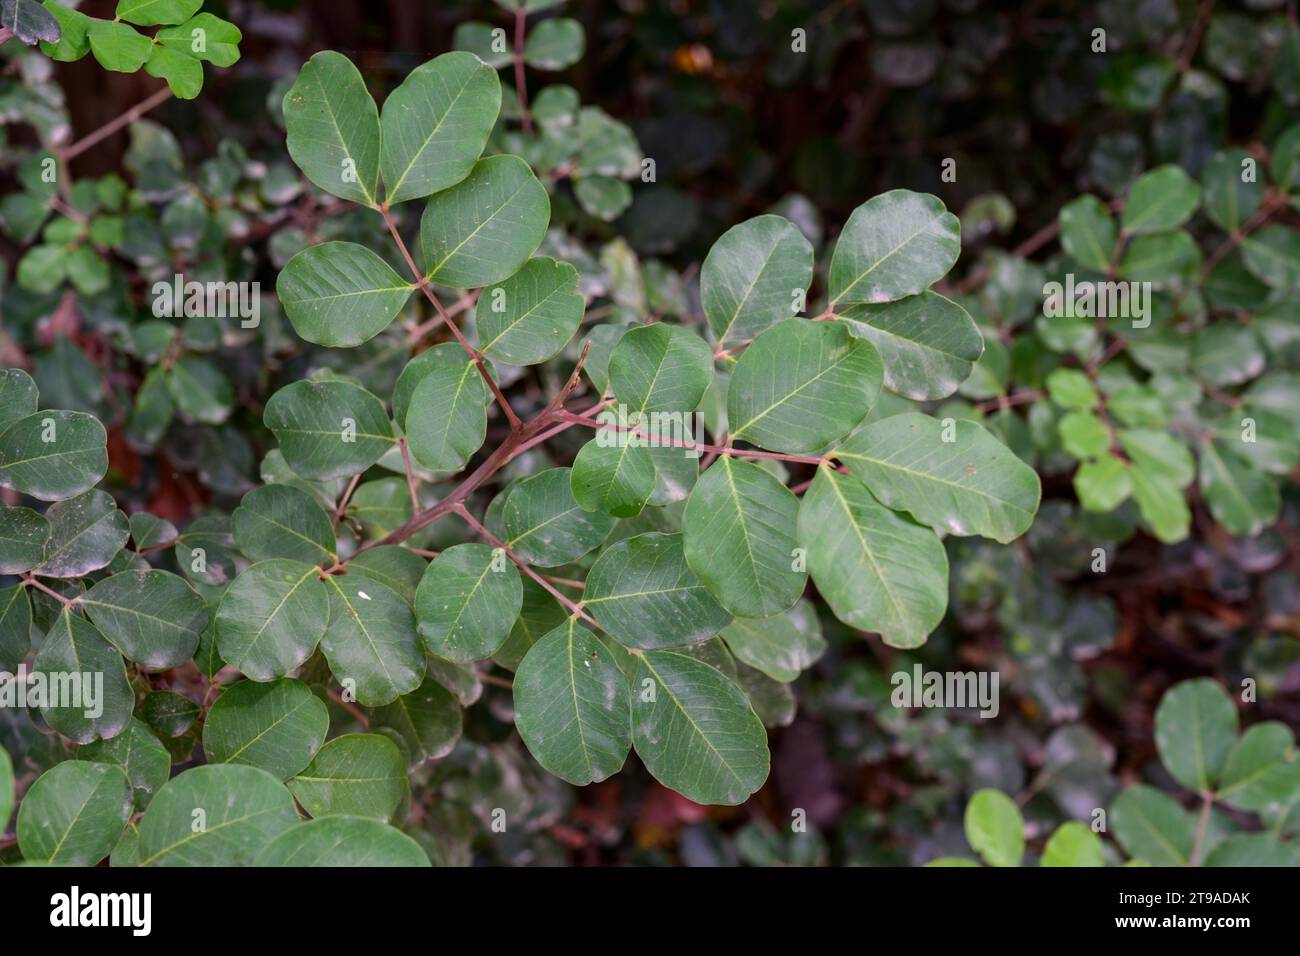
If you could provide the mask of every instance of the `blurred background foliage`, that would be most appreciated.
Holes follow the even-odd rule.
[[[1145,168],[1176,162],[1195,179],[1214,152],[1231,144],[1259,157],[1300,114],[1300,40],[1293,2],[1137,0],[1006,4],[983,0],[569,0],[562,12],[584,24],[587,55],[559,74],[529,75],[531,94],[557,78],[630,129],[658,172],[655,184],[633,180],[627,209],[593,209],[563,183],[554,197],[555,219],[577,243],[563,250],[609,307],[636,316],[698,314],[698,263],[726,227],[770,209],[792,218],[820,249],[863,199],[897,186],[934,193],[962,217],[964,251],[951,282],[1003,317],[1038,309],[1039,293],[1019,255],[1044,249],[1061,206],[1082,192],[1118,197]],[[969,855],[961,824],[967,800],[982,787],[1017,796],[1032,857],[1059,823],[1107,806],[1122,786],[1140,781],[1179,792],[1156,758],[1152,718],[1163,691],[1184,678],[1210,676],[1235,693],[1247,676],[1259,685],[1251,716],[1300,727],[1300,589],[1296,485],[1283,482],[1281,519],[1254,537],[1232,537],[1194,500],[1191,536],[1163,546],[1121,511],[1098,517],[1078,510],[1067,471],[1044,469],[1044,506],[1028,536],[1008,548],[974,539],[948,539],[953,594],[947,621],[919,652],[897,652],[822,615],[829,651],[768,709],[774,764],[768,785],[742,808],[700,808],[658,785],[637,766],[580,792],[550,777],[528,758],[512,729],[509,692],[471,680],[459,688],[468,709],[463,737],[447,759],[419,770],[406,827],[441,863],[918,864],[946,855]],[[276,271],[302,245],[326,238],[378,239],[381,224],[361,211],[335,216],[328,197],[310,193],[285,154],[278,102],[304,59],[321,48],[345,52],[380,91],[435,54],[470,42],[466,20],[508,27],[514,18],[492,2],[233,1],[208,7],[242,29],[241,62],[210,74],[199,100],[168,103],[74,158],[70,167],[108,209],[121,175],[158,204],[158,217],[127,222],[123,250],[143,268],[70,290],[0,287],[6,361],[33,368],[45,404],[84,409],[118,424],[110,432],[114,490],[133,505],[183,525],[210,502],[234,502],[257,474],[265,445],[255,407],[322,355],[305,353],[269,306],[255,346],[235,349],[200,322],[187,323],[179,355],[210,355],[230,381],[212,409],[189,409],[198,424],[158,431],[131,397],[142,383],[116,349],[144,361],[157,350],[124,293],[150,271],[274,282]],[[13,42],[0,51],[0,176],[22,182],[26,161],[42,143],[66,145],[150,95],[158,81],[23,55]],[[933,670],[999,670],[1002,700],[997,720],[950,710],[902,711],[889,705],[889,674],[918,662]],[[52,762],[43,734],[0,713],[0,740],[28,774]],[[23,250],[23,209],[0,208],[0,248],[12,271]],[[345,354],[348,375],[391,374],[401,366],[376,345]],[[1010,376],[986,364],[987,399],[1007,395]],[[494,807],[527,824],[491,834]],[[1090,572],[1093,547],[1109,549],[1106,574]],[[1296,369],[1295,352],[1268,356],[1273,369]],[[795,812],[806,813],[808,833],[789,830]],[[806,31],[806,53],[791,51],[795,30]],[[385,521],[380,499],[365,520]],[[1282,401],[1300,400],[1285,380]]]

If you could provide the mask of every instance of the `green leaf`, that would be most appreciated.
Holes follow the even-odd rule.
[[[1230,149],[1217,152],[1208,160],[1201,174],[1205,211],[1208,218],[1227,232],[1235,231],[1254,215],[1262,200],[1264,186],[1257,181],[1244,182],[1247,160],[1253,167],[1254,161],[1243,149]]]
[[[1156,712],[1155,739],[1164,766],[1179,783],[1199,793],[1205,793],[1212,789],[1227,756],[1237,739],[1238,717],[1231,700],[1218,684],[1206,677],[1177,684],[1164,695]]]
[[[1195,467],[1193,459],[1185,444],[1169,432],[1150,429],[1122,429],[1118,432],[1121,445],[1132,460],[1136,468],[1154,476],[1159,476],[1181,489],[1191,483],[1195,474]]]
[[[416,690],[373,712],[370,729],[389,728],[395,731],[405,743],[413,764],[440,759],[450,753],[460,737],[462,728],[462,711],[455,697],[433,678],[427,678]]]
[[[108,462],[106,447],[107,436],[103,425],[92,415],[74,411],[46,410],[28,415],[10,423],[0,433],[0,484],[41,500],[52,501],[73,497],[95,486],[106,473]]]
[[[1119,275],[1130,281],[1147,281],[1163,285],[1180,278],[1189,278],[1195,275],[1202,262],[1202,255],[1194,239],[1184,231],[1140,236],[1129,243],[1120,259],[1118,266]]]
[[[179,567],[191,580],[214,586],[221,586],[233,579],[236,573],[236,560],[229,519],[225,515],[214,514],[201,516],[192,523],[181,536],[174,549],[174,556]]]
[[[1300,182],[1300,124],[1292,124],[1284,129],[1274,142],[1269,161],[1274,180],[1279,189],[1289,193],[1295,191]]]
[[[945,550],[936,533],[881,505],[859,479],[822,467],[804,497],[799,510],[799,540],[807,552],[807,565],[820,593],[841,621],[860,630],[878,632],[890,646],[907,648],[920,646],[944,617],[948,594],[948,564]]]
[[[462,663],[489,658],[503,643],[519,613],[522,601],[522,585],[519,572],[500,549],[476,543],[454,545],[441,553],[427,567],[416,594],[416,607],[420,634],[425,645],[432,653]]]
[[[735,618],[719,635],[739,661],[781,683],[790,683],[820,658],[827,648],[814,606],[802,598],[793,608],[786,612],[766,618]]]
[[[687,655],[670,651],[648,651],[638,656],[632,688],[631,716],[633,747],[655,779],[695,803],[735,805],[743,802],[765,782],[770,767],[766,732],[743,691],[714,668]]]
[[[1255,812],[1266,810],[1270,805],[1281,806],[1295,797],[1300,779],[1300,763],[1294,759],[1295,740],[1291,729],[1281,722],[1267,721],[1252,726],[1236,741],[1224,760],[1216,789],[1216,798],[1237,809]]]
[[[293,561],[275,559],[256,563],[239,575],[224,592],[216,612],[216,632],[220,656],[253,680],[265,682],[287,675],[310,657],[326,630],[330,617],[328,593],[316,567]]]
[[[1129,469],[1123,461],[1113,455],[1107,454],[1097,459],[1081,464],[1073,479],[1073,484],[1081,505],[1087,510],[1095,512],[1108,512],[1119,506],[1133,493]]]
[[[556,567],[573,561],[602,544],[613,528],[614,518],[603,513],[586,511],[577,502],[571,489],[571,469],[553,468],[523,479],[510,490],[503,509],[506,542],[512,552],[529,564],[545,567]]]
[[[571,618],[530,648],[517,669],[513,684],[515,724],[530,753],[547,771],[578,787],[603,780],[622,769],[631,745],[627,678],[604,645],[588,630]]]
[[[245,680],[226,687],[208,712],[203,728],[204,751],[210,763],[232,763],[259,767],[283,781],[301,772],[309,763],[324,741],[329,729],[329,715],[325,704],[304,684],[296,680],[283,679],[265,683]]]
[[[110,739],[122,732],[130,720],[135,698],[128,683],[122,657],[85,619],[65,608],[46,635],[32,664],[32,671],[47,674],[47,680],[56,679],[59,674],[80,675],[80,693],[56,707],[42,705],[41,714],[53,730],[76,743],[87,744],[98,739]]]
[[[83,58],[89,51],[88,29],[92,19],[79,11],[71,9],[52,0],[45,0],[43,7],[56,19],[58,28],[54,39],[41,39],[40,48],[44,54],[52,59],[64,62],[71,62]]]
[[[412,395],[405,425],[411,454],[420,465],[431,471],[458,472],[485,441],[487,425],[485,398],[489,393],[475,362],[469,361],[433,369],[421,379]]]
[[[584,445],[575,458],[571,474],[572,492],[577,503],[588,511],[598,511],[618,517],[630,518],[639,515],[655,490],[657,477],[655,459],[638,434],[605,429]],[[600,420],[617,418],[612,412],[603,412],[596,417]]]
[[[229,381],[215,366],[205,360],[191,357],[183,357],[168,370],[167,383],[175,408],[185,419],[215,425],[223,423],[228,417],[234,404],[234,393]]]
[[[1263,345],[1254,329],[1242,325],[1220,324],[1200,330],[1193,336],[1190,371],[1200,380],[1213,385],[1226,386],[1239,385],[1257,377],[1265,369],[1266,361]]]
[[[1111,445],[1111,434],[1100,418],[1093,414],[1082,412],[1071,412],[1061,417],[1058,428],[1062,446],[1067,453],[1080,460],[1096,458],[1106,454]]]
[[[871,341],[883,360],[884,386],[899,395],[919,401],[941,399],[953,394],[968,377],[984,350],[983,338],[970,315],[961,306],[936,293],[927,291],[892,303],[851,306],[842,314],[853,334]]]
[[[610,355],[608,373],[610,386],[616,396],[627,408],[630,425],[640,425],[638,416],[659,412],[690,412],[698,406],[713,378],[713,357],[708,345],[696,334],[680,326],[659,322],[629,329],[618,341]]]
[[[988,865],[998,867],[1019,867],[1024,850],[1024,826],[1020,811],[1012,799],[1000,791],[992,789],[981,789],[972,795],[965,812],[964,825],[967,840]]]
[[[195,14],[203,4],[203,0],[119,0],[116,9],[117,18],[134,24],[146,26],[164,24],[178,24],[187,20]]]
[[[200,635],[209,620],[205,602],[181,577],[166,571],[152,569],[127,571],[104,578],[93,586],[79,601],[98,630],[127,658],[139,664],[147,671],[160,671],[179,666],[193,657]]]
[[[1086,824],[1079,821],[1068,821],[1057,828],[1046,843],[1040,865],[1047,867],[1101,867],[1105,865],[1102,841]]]
[[[397,810],[408,791],[407,769],[400,750],[387,736],[371,733],[342,735],[326,743],[303,772],[289,780],[287,785],[295,798],[313,818],[340,815],[355,816],[387,822]]]
[[[57,290],[67,276],[69,253],[62,245],[43,244],[32,247],[22,258],[17,265],[16,276],[19,286],[31,292],[39,294],[48,294]]]
[[[155,733],[163,740],[186,736],[201,713],[199,706],[187,697],[174,691],[151,691],[146,694],[140,709],[142,718]]]
[[[453,36],[453,44],[456,49],[472,53],[493,68],[499,68],[511,63],[513,59],[513,51],[506,42],[504,30],[482,21],[473,20],[461,22],[456,26]],[[499,35],[500,44],[494,43]]]
[[[348,573],[370,578],[386,585],[401,596],[409,604],[414,604],[417,587],[425,570],[426,562],[412,551],[396,546],[384,546],[367,549],[348,560]]]
[[[572,265],[546,257],[537,257],[530,260],[516,273],[502,282],[484,290],[475,313],[481,351],[493,358],[515,365],[537,364],[551,358],[564,347],[577,331],[584,315],[584,298],[578,290],[578,272]]]
[[[839,236],[831,262],[828,282],[832,308],[840,304],[888,302],[918,294],[947,273],[960,254],[960,224],[957,217],[946,211],[942,201],[933,195],[897,189],[879,195],[855,209]]]
[[[371,205],[377,202],[380,167],[381,137],[378,111],[357,68],[347,57],[332,51],[324,51],[316,54],[302,67],[294,84],[285,94],[283,108],[288,150],[293,160],[311,181],[326,192],[346,200]]]
[[[424,675],[424,658],[419,646],[415,619],[408,604],[399,594],[380,582],[350,575],[330,575],[325,584],[329,597],[330,624],[319,642],[335,678],[349,688],[357,701],[368,707],[387,704],[418,687]]]
[[[28,46],[36,44],[38,40],[53,43],[60,39],[60,22],[47,10],[34,0],[4,0],[0,7],[0,27],[6,28]]]
[[[754,464],[723,456],[701,476],[687,501],[683,518],[685,558],[690,567],[728,611],[742,617],[767,617],[792,607],[804,590],[807,572],[797,569],[796,519],[800,501],[769,472]]]
[[[74,759],[117,766],[126,774],[134,793],[134,804],[137,809],[144,809],[169,778],[172,762],[168,751],[143,721],[132,717],[124,731],[111,739],[98,741],[78,748]]]
[[[813,250],[810,243],[793,223],[783,217],[769,214],[750,219],[731,228],[716,241],[704,261],[700,275],[700,295],[704,313],[719,345],[723,347],[748,342],[771,326],[802,311],[803,299],[813,275]]]
[[[146,71],[149,75],[165,79],[173,94],[182,99],[195,99],[201,90],[203,82],[203,70],[199,61],[174,45],[165,45],[156,42],[151,48],[149,57],[145,64]]]
[[[1052,371],[1046,378],[1047,388],[1053,402],[1065,409],[1083,412],[1091,411],[1097,407],[1098,395],[1091,381],[1086,374],[1077,369],[1067,368],[1059,368]]]
[[[28,571],[42,562],[51,531],[50,523],[41,515],[27,508],[0,505],[0,575],[10,575]]]
[[[1284,226],[1272,226],[1254,232],[1242,240],[1241,246],[1244,265],[1249,272],[1271,288],[1293,290],[1300,285],[1300,234]]]
[[[22,369],[0,369],[0,433],[15,421],[36,413],[38,405],[38,390],[35,381]]]
[[[31,605],[23,584],[0,589],[0,671],[16,672],[31,650],[31,640],[30,635],[32,619]]]
[[[36,573],[47,577],[70,578],[80,577],[109,564],[125,544],[129,536],[129,524],[125,515],[117,509],[112,495],[100,490],[92,490],[52,505],[44,512],[52,530],[43,561],[36,569]]]
[[[601,175],[574,176],[572,181],[575,198],[585,212],[605,222],[611,222],[618,218],[631,204],[633,200],[631,186],[623,180]],[[537,118],[537,110],[534,110],[534,118]]]
[[[150,38],[139,33],[126,23],[92,18],[88,31],[90,48],[96,59],[105,69],[116,72],[133,73],[139,70],[149,58],[152,50],[152,42]]]
[[[1129,856],[1155,866],[1186,866],[1190,858],[1194,841],[1193,822],[1190,815],[1172,798],[1150,786],[1139,784],[1130,787],[1120,794],[1111,807],[1110,823],[1113,833]]]
[[[72,760],[55,765],[32,784],[19,808],[16,829],[20,850],[27,861],[47,861],[55,865],[92,866],[110,854],[132,811],[131,786],[122,770],[110,764]]]
[[[548,193],[525,162],[514,155],[498,155],[479,160],[465,180],[435,195],[427,205],[421,219],[419,246],[426,278],[441,285],[464,289],[483,287],[512,276],[541,244],[551,215]]]
[[[238,61],[240,55],[238,45],[242,38],[242,33],[234,24],[208,13],[201,13],[182,23],[159,30],[155,37],[160,45],[182,55],[199,60],[205,60],[219,67],[229,67]]]
[[[1254,537],[1278,519],[1281,509],[1281,498],[1276,481],[1244,461],[1229,454],[1223,454],[1217,441],[1210,440],[1200,444],[1199,486],[1214,518],[1233,535]]]
[[[878,398],[883,378],[882,356],[867,339],[854,337],[847,323],[787,319],[763,333],[745,350],[731,374],[727,405],[731,436],[780,453],[814,452],[847,434],[862,420]]]
[[[1004,543],[1026,532],[1037,510],[1041,493],[1038,475],[980,425],[966,420],[941,420],[918,414],[903,414],[880,420],[856,432],[835,453],[886,507],[910,512],[919,522],[955,535],[981,535]]]
[[[1203,865],[1207,867],[1294,867],[1300,865],[1300,855],[1292,845],[1279,841],[1272,833],[1245,833],[1231,836],[1215,846],[1207,855]]]
[[[367,341],[385,329],[406,305],[413,287],[376,254],[364,246],[349,242],[326,242],[303,250],[291,258],[277,278],[277,294],[288,318],[299,336],[312,343],[332,347],[354,347]]]
[[[1101,273],[1108,272],[1117,237],[1117,231],[1113,218],[1104,203],[1094,196],[1085,194],[1062,207],[1058,215],[1061,246],[1069,257],[1085,268]]]
[[[360,474],[391,448],[395,440],[383,403],[364,388],[342,380],[315,381],[301,380],[280,389],[268,401],[263,418],[265,425],[275,434],[286,462],[299,476],[312,480],[326,480]]]
[[[9,820],[12,814],[15,796],[15,781],[12,761],[5,749],[0,746],[0,832],[4,832],[8,827]]]
[[[529,31],[523,51],[524,62],[536,69],[554,71],[566,69],[579,61],[585,51],[585,33],[581,24],[575,19],[564,17],[554,17],[540,22]]]
[[[1129,469],[1133,496],[1138,505],[1143,518],[1159,541],[1170,544],[1184,540],[1189,532],[1191,521],[1191,513],[1179,485],[1162,473],[1154,472],[1140,465]]]
[[[139,865],[207,867],[248,865],[270,841],[299,822],[291,794],[278,779],[257,767],[223,764],[199,766],[189,769],[170,780],[153,800],[140,823]]]
[[[582,605],[608,633],[625,646],[646,649],[656,649],[703,642],[719,632],[732,619],[686,563],[682,534],[645,533],[608,546],[588,572]]]
[[[495,123],[501,104],[501,86],[494,69],[470,53],[452,52],[438,56],[413,70],[385,101],[381,118],[382,143],[380,164],[386,189],[386,202],[391,205],[436,193],[464,180],[480,156]]]
[[[344,816],[333,816],[301,823],[283,832],[268,844],[258,855],[253,865],[263,867],[430,867],[429,857],[415,840],[393,827],[375,820]]]
[[[1200,203],[1200,186],[1177,165],[1167,164],[1148,171],[1135,181],[1126,200],[1121,222],[1123,233],[1132,236],[1167,232],[1179,228],[1191,218]]]
[[[179,534],[175,525],[148,512],[141,511],[129,516],[129,527],[134,549],[137,553],[149,550],[155,550],[171,545],[178,540]]]
[[[314,564],[333,563],[336,558],[335,534],[328,515],[305,491],[288,485],[270,484],[249,492],[231,515],[235,542],[242,552],[254,561],[282,558]]]

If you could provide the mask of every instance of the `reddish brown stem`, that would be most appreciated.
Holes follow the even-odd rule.
[[[417,491],[417,482],[412,467],[408,444],[406,438],[402,437],[399,442],[409,496],[411,501],[413,515],[421,509]]]
[[[165,86],[124,113],[67,147],[59,151],[60,159],[66,163],[122,128],[128,125],[170,98],[172,94],[169,87]]]
[[[61,603],[65,608],[69,608],[74,604],[74,600],[68,598],[56,591],[43,584],[29,573],[22,575],[21,579],[25,584],[43,592]]]
[[[461,504],[456,507],[456,512],[464,520],[481,536],[494,546],[500,548],[504,554],[526,574],[534,580],[574,614],[599,627],[582,609],[580,605],[562,593],[543,576],[535,571],[512,551],[507,544],[498,538],[480,522]]]
[[[359,474],[353,476],[339,500],[332,516],[332,524],[336,528],[344,513],[351,496],[358,484],[361,476]]]
[[[381,205],[376,207],[407,264],[416,283],[434,307],[439,317],[473,361],[481,377],[494,396],[510,424],[512,431],[518,431],[522,424],[488,370],[480,352],[471,345],[447,312],[412,257],[387,206]]]
[[[770,452],[696,443],[691,441],[666,437],[655,437],[636,427],[626,427],[607,422],[598,422],[585,417],[566,412],[560,412],[557,417],[573,424],[585,425],[600,430],[609,430],[633,434],[659,444],[692,449],[714,454],[768,459],[799,463],[820,465],[825,459],[821,457]]]

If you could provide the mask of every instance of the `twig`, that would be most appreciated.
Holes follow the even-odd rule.
[[[581,370],[589,352],[589,344],[584,349],[569,380],[561,391],[545,408],[517,430],[512,430],[502,444],[450,493],[437,503],[414,515],[400,526],[379,540],[368,542],[358,550],[357,555],[375,547],[401,543],[426,526],[441,517],[453,512],[474,491],[508,463],[525,443],[548,429],[554,422],[563,402],[579,384]]]
[[[1193,846],[1189,860],[1189,866],[1199,866],[1199,857],[1208,826],[1208,821],[1214,793],[1207,791],[1202,794],[1202,803]]]
[[[1035,389],[1018,392],[1008,396],[1003,396],[975,404],[975,408],[982,413],[997,409],[1005,408],[1037,401],[1044,397],[1046,393],[1042,390]]]
[[[793,454],[788,454],[736,448],[731,446],[717,446],[668,437],[656,437],[635,426],[623,426],[610,422],[601,422],[566,412],[560,412],[556,414],[561,420],[602,430],[610,430],[633,434],[659,444],[702,451],[718,455],[759,458],[818,465],[822,464],[826,459],[822,457]]]
[[[536,445],[541,444],[553,437],[575,426],[577,423],[573,421],[564,421],[559,424],[521,444],[513,453],[512,458],[518,456]],[[603,400],[583,411],[575,414],[581,418],[588,418],[613,403],[613,398]]]
[[[361,476],[358,474],[353,476],[339,500],[332,516],[332,526],[336,528],[359,481]]]
[[[76,599],[70,599],[45,585],[34,577],[31,573],[26,573],[21,576],[22,583],[41,591],[62,603],[65,608],[71,608],[74,604]]]
[[[464,520],[481,536],[500,549],[522,571],[534,580],[574,614],[598,627],[600,626],[582,610],[581,606],[554,587],[547,578],[535,571],[524,561],[512,552],[509,546],[498,538],[471,514],[464,505],[460,503],[454,511]]]
[[[376,206],[416,281],[416,287],[420,288],[434,307],[440,318],[473,361],[482,378],[491,391],[509,421],[512,431],[518,431],[522,424],[488,370],[481,353],[470,344],[445,309],[411,255],[387,206]]]
[[[69,161],[122,128],[137,120],[142,116],[170,98],[172,93],[169,87],[165,86],[143,101],[69,146],[59,151],[59,157],[64,162]]]
[[[365,727],[369,727],[369,717],[354,703],[344,700],[339,692],[335,689],[331,688],[328,692],[329,696],[334,702],[347,711]]]
[[[420,510],[420,504],[416,484],[416,480],[412,467],[407,440],[404,435],[398,442],[402,457],[408,491],[411,501],[413,514]]]
[[[1202,0],[1196,23],[1180,56],[1177,67],[1179,73],[1186,73],[1190,67],[1191,61],[1199,45],[1215,5],[1215,0]]]

